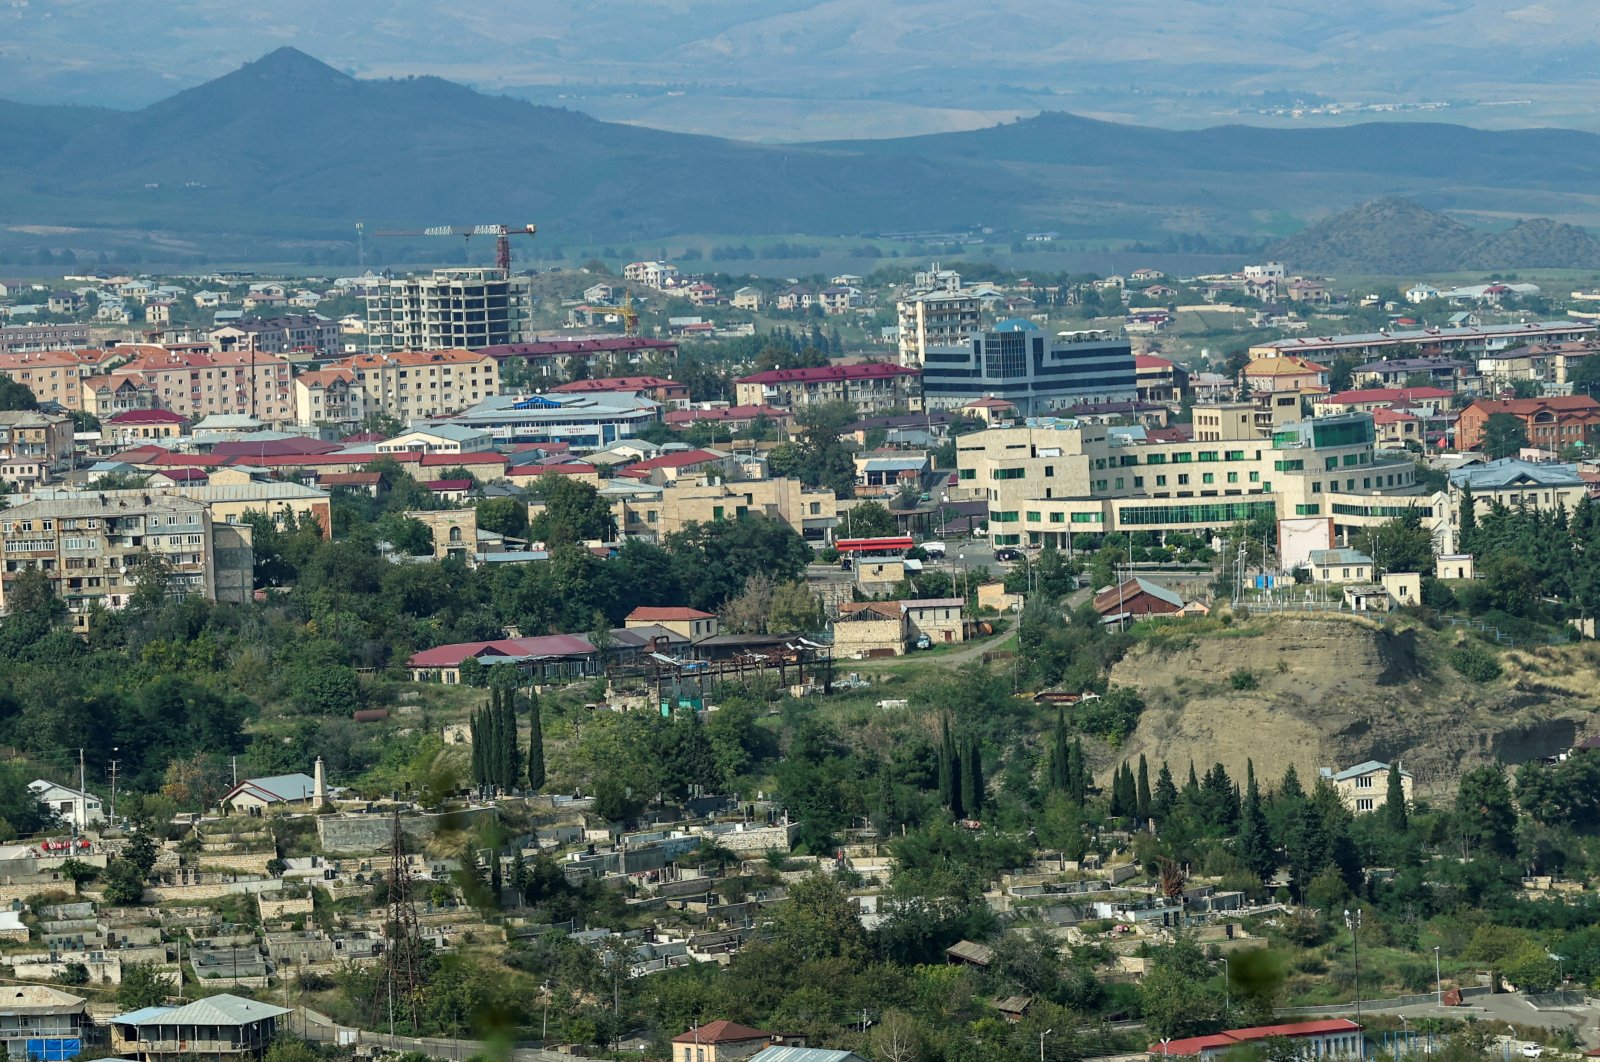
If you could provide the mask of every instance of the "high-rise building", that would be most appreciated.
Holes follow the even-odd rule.
[[[1111,331],[1095,330],[1048,336],[1036,323],[1014,318],[975,334],[960,344],[927,348],[923,365],[923,398],[929,409],[958,408],[985,396],[1011,402],[1023,417],[1040,416],[1075,405],[1132,401],[1137,395],[1136,367],[1128,339]]]
[[[532,296],[526,278],[504,277],[495,269],[438,270],[428,276],[397,277],[373,284],[367,291],[368,349],[373,352],[451,348],[479,349],[487,346],[521,342]]]
[[[909,295],[897,301],[898,345],[900,364],[910,366],[922,365],[929,347],[947,347],[962,344],[979,329],[983,303],[979,298],[960,289],[957,277],[957,288],[951,289],[941,288]]]
[[[498,394],[498,364],[492,356],[463,349],[437,349],[420,351],[363,354],[329,365],[329,370],[349,370],[362,393],[359,403],[347,403],[345,417],[322,415],[323,420],[349,419],[350,406],[358,404],[363,416],[374,413],[387,415],[406,423],[414,420],[457,413]]]

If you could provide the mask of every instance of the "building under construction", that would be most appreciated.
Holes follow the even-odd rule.
[[[431,275],[398,277],[371,285],[366,296],[369,351],[376,352],[457,348],[474,349],[522,341],[531,306],[529,278],[503,275],[498,269],[485,268],[435,270]]]

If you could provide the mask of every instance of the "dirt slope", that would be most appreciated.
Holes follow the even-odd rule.
[[[1220,760],[1235,778],[1242,778],[1247,757],[1264,778],[1276,779],[1291,761],[1308,784],[1318,767],[1399,758],[1414,777],[1419,795],[1452,791],[1461,771],[1494,758],[1513,764],[1564,749],[1595,724],[1600,692],[1591,654],[1575,646],[1506,654],[1507,677],[1483,687],[1468,683],[1447,666],[1444,655],[1457,633],[1435,633],[1421,627],[1389,631],[1353,618],[1275,616],[1257,619],[1238,629],[1140,646],[1115,666],[1112,682],[1139,688],[1148,707],[1129,743],[1125,755],[1168,761],[1180,783],[1191,756],[1200,770]],[[1231,677],[1238,671],[1249,671],[1257,688],[1237,691]]]

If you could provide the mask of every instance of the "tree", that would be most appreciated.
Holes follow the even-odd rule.
[[[1241,818],[1238,836],[1238,847],[1240,858],[1250,872],[1263,881],[1269,880],[1276,865],[1276,855],[1273,850],[1252,761],[1247,759],[1247,772],[1246,787],[1241,809]]]
[[[432,532],[428,526],[416,518],[390,513],[379,519],[374,529],[381,540],[386,542],[399,554],[406,556],[425,556],[433,554],[435,545]]]
[[[115,999],[124,1012],[165,1004],[177,987],[158,967],[154,961],[144,961],[125,965]]]
[[[827,959],[843,959],[853,964],[864,960],[867,954],[867,937],[851,900],[835,879],[817,872],[789,885],[787,903],[777,909],[772,928],[772,945],[789,961],[801,963]]]
[[[29,411],[38,409],[37,400],[33,392],[26,386],[7,377],[0,377],[0,411]]]
[[[1508,856],[1515,852],[1516,812],[1504,772],[1498,765],[1485,765],[1468,771],[1461,779],[1455,802],[1455,809],[1463,839],[1495,855]]]
[[[875,501],[864,501],[847,510],[845,519],[848,537],[859,538],[892,537],[898,533],[896,519],[885,506]]]
[[[497,497],[480,500],[476,506],[476,517],[478,526],[487,531],[509,537],[523,537],[528,528],[527,505],[518,497]]]
[[[590,541],[610,541],[616,538],[615,520],[609,503],[593,485],[555,473],[545,473],[535,482],[533,492],[543,504],[543,509],[529,526],[529,537],[544,543],[549,548],[565,544],[579,544]]]
[[[1408,828],[1408,815],[1400,766],[1397,761],[1389,764],[1385,809],[1385,820],[1391,832],[1396,835],[1404,834]]]
[[[975,737],[969,736],[966,741],[961,773],[962,785],[962,803],[968,818],[979,818],[985,799],[985,784],[983,775],[979,743]]]
[[[1458,532],[1456,546],[1457,552],[1471,552],[1473,547],[1472,542],[1477,528],[1476,511],[1476,503],[1469,483],[1465,483],[1462,489],[1459,503]],[[1600,367],[1600,359],[1596,359],[1596,364]]]
[[[1484,426],[1480,447],[1492,460],[1516,455],[1529,444],[1525,427],[1521,419],[1509,413],[1496,413],[1490,415]]]
[[[1421,511],[1413,508],[1404,515],[1386,521],[1380,525],[1361,529],[1354,537],[1352,544],[1359,551],[1371,557],[1380,572],[1432,572],[1434,565],[1433,536],[1421,525]]]
[[[1135,812],[1142,823],[1146,823],[1151,816],[1152,798],[1148,769],[1148,765],[1145,755],[1140,753],[1137,780]]]
[[[535,791],[542,789],[546,780],[545,754],[540,703],[537,694],[530,690],[530,735],[527,768],[529,787]]]

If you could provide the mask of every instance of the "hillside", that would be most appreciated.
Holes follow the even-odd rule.
[[[1483,233],[1408,200],[1388,198],[1370,202],[1323,220],[1291,238],[1269,247],[1267,253],[1296,269],[1397,274],[1434,273],[1460,269],[1593,268],[1600,266],[1600,242],[1579,227],[1542,218],[1525,220],[1500,233]]]
[[[1159,239],[1178,233],[1254,235],[1380,197],[1421,196],[1458,210],[1600,222],[1590,191],[1600,170],[1600,136],[1564,130],[1485,131],[1450,125],[1377,123],[1332,129],[1269,129],[1234,125],[1187,132],[1121,125],[1056,112],[968,133],[771,147],[604,122],[580,113],[482,93],[435,77],[359,80],[292,48],[282,48],[231,73],[134,111],[0,103],[0,133],[9,148],[0,158],[0,226],[21,230],[10,242],[41,240],[40,227],[115,230],[123,241],[163,232],[236,259],[304,240],[352,242],[354,221],[374,230],[481,221],[538,222],[546,246],[621,244],[687,234],[854,235],[879,231],[1053,228],[1072,240]],[[1445,222],[1390,203],[1384,210],[1329,220],[1288,244],[1302,267],[1406,272],[1483,262],[1493,266],[1588,265],[1595,249],[1574,228],[1513,230],[1479,246]]]
[[[1148,706],[1122,755],[1168,761],[1177,773],[1191,757],[1199,766],[1221,761],[1235,777],[1242,777],[1247,757],[1268,777],[1277,777],[1291,761],[1303,778],[1314,777],[1317,767],[1399,758],[1414,775],[1420,794],[1451,789],[1462,770],[1497,759],[1513,765],[1564,749],[1593,725],[1600,707],[1600,688],[1581,661],[1567,659],[1576,647],[1515,654],[1506,679],[1484,687],[1466,682],[1442,661],[1449,636],[1417,628],[1394,632],[1352,619],[1276,615],[1237,631],[1187,638],[1181,634],[1140,647],[1115,666],[1110,681],[1139,688]],[[1248,670],[1258,685],[1253,691],[1233,688],[1232,675]]]

